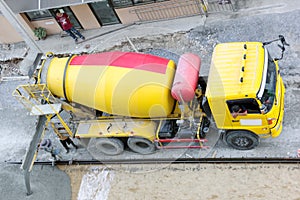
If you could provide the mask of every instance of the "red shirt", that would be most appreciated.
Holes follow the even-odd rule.
[[[69,19],[68,15],[65,13],[63,13],[63,15],[61,17],[57,16],[56,17],[57,20],[60,24],[62,26],[63,30],[67,30],[71,29],[73,25],[72,24]]]

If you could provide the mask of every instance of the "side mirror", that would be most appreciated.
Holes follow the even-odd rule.
[[[290,46],[286,41],[283,35],[279,35],[279,39],[276,39],[268,42],[264,42],[263,45],[264,46],[268,45],[276,41],[280,41],[282,45],[278,45],[281,50],[281,56],[280,58],[276,58],[273,60],[277,61],[282,59],[283,58],[283,54],[285,50],[285,46]]]
[[[265,114],[267,111],[267,106],[263,104],[260,106],[260,110],[262,114]]]

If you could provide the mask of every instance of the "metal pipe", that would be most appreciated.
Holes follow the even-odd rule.
[[[38,125],[37,123],[36,131],[32,139],[24,160],[21,167],[24,171],[24,176],[26,189],[27,191],[27,195],[31,195],[32,193],[30,185],[30,173],[32,169],[32,167],[35,161],[34,161],[37,150],[38,144],[43,134],[45,123],[47,120],[46,116],[42,115],[40,117],[39,115]]]
[[[173,158],[163,159],[165,158],[157,159],[138,159],[134,160],[130,159],[120,159],[112,160],[112,159],[97,161],[99,160],[59,160],[54,163],[57,165],[98,165],[115,164],[119,165],[120,164],[161,164],[166,163],[175,164],[179,164],[183,163],[188,164],[193,164],[197,163],[210,164],[212,163],[217,164],[224,164],[228,163],[233,164],[243,163],[252,164],[280,164],[278,163],[287,164],[300,164],[300,158],[275,158],[257,157],[255,158],[179,158],[175,159]],[[52,165],[52,162],[48,161],[37,161],[33,164],[38,165]],[[23,162],[17,161],[15,162],[11,161],[5,163],[10,164],[20,164]]]
[[[24,174],[25,184],[27,192],[26,194],[29,196],[30,195],[33,193],[30,186],[30,172],[26,170],[25,169]]]

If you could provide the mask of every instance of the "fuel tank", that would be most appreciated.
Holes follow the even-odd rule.
[[[139,53],[127,52],[107,52],[103,53],[84,55],[76,55],[62,58],[54,57],[44,63],[48,66],[43,66],[42,71],[44,71],[47,86],[54,95],[58,97],[63,98],[70,102],[75,102],[110,114],[134,117],[165,117],[173,112],[175,101],[171,95],[171,88],[176,68],[174,61],[151,55]]]

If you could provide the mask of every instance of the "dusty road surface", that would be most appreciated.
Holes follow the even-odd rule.
[[[62,166],[59,168],[71,176],[72,196],[72,200],[98,199],[121,200],[156,200],[166,199],[181,200],[185,199],[214,200],[252,200],[283,199],[300,200],[300,188],[298,187],[300,183],[300,165],[280,164],[282,165],[261,164],[172,164],[170,165],[130,165],[114,166],[78,166],[66,167]]]
[[[287,199],[300,200],[299,184],[300,176],[299,165],[202,165],[134,166],[106,166],[106,168],[93,166],[84,169],[61,166],[61,171],[56,168],[35,166],[32,175],[32,188],[34,193],[27,197],[22,172],[19,167],[6,164],[3,160],[22,160],[34,132],[35,118],[28,115],[26,110],[11,97],[11,93],[20,82],[1,82],[0,87],[0,161],[0,187],[1,199],[10,200],[20,199],[41,200],[65,200],[71,198],[71,191],[70,182],[72,187],[72,199],[78,199],[82,200],[99,199],[175,199],[221,199],[263,199]],[[150,51],[154,49],[165,49],[178,55],[188,52],[197,53],[202,58],[201,75],[207,75],[209,68],[212,49],[218,43],[236,41],[267,41],[277,38],[279,34],[283,34],[290,45],[286,50],[284,58],[280,63],[282,77],[286,86],[285,115],[283,132],[278,138],[262,140],[261,144],[255,149],[247,151],[237,151],[229,148],[220,142],[215,146],[209,155],[219,157],[297,157],[297,151],[300,147],[300,111],[299,107],[300,91],[300,24],[298,20],[300,16],[299,10],[289,11],[285,7],[293,7],[288,0],[280,1],[280,8],[285,11],[281,13],[273,12],[271,7],[265,6],[264,12],[259,15],[253,15],[258,11],[250,8],[233,15],[222,16],[215,20],[208,19],[205,26],[200,25],[190,30],[166,35],[162,34],[135,38],[131,39],[140,51]],[[119,33],[106,36],[93,41],[93,51],[117,50],[133,50],[127,42],[118,45],[110,44],[111,38],[121,37]],[[52,36],[42,43],[51,42],[51,51],[55,51],[59,48],[65,50],[64,46],[55,39],[51,41]],[[270,48],[273,56],[281,56],[278,47],[275,44]],[[130,36],[137,30],[136,26],[124,33]],[[73,155],[86,156],[82,151]],[[186,18],[186,25],[190,22],[190,18]],[[148,24],[151,29],[155,30],[152,25]]]

